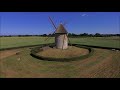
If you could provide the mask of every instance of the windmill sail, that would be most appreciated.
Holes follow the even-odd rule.
[[[50,37],[54,34],[55,34],[55,32],[57,28],[55,25],[55,24],[50,16],[49,19],[55,29],[55,30],[51,35],[51,36],[49,36],[44,40],[46,41],[50,39]]]
[[[57,29],[52,19],[51,18],[50,16],[49,18],[50,20],[56,31],[56,29]]]
[[[49,19],[55,29],[55,30],[51,35],[50,37],[49,35],[49,37],[45,39],[45,41],[49,40],[52,35],[55,34],[55,42],[56,48],[61,49],[67,49],[68,47],[68,40],[69,40],[67,36],[67,32],[68,33],[63,24],[60,24],[57,28],[51,17],[49,17]],[[65,23],[64,22],[64,24],[65,24]]]

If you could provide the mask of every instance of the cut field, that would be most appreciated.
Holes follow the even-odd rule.
[[[50,40],[46,41],[44,40],[48,37],[0,37],[0,49],[3,48],[17,47],[22,46],[36,45],[41,44],[54,43],[54,38],[50,38]],[[87,45],[100,46],[107,47],[120,48],[120,37],[82,37],[78,38],[70,38],[70,43],[74,43],[79,44]]]
[[[13,53],[13,55],[5,57],[1,59],[0,60],[0,77],[3,78],[24,78],[24,77],[29,78],[41,78],[39,77],[46,78],[114,78],[119,77],[120,79],[120,59],[119,61],[120,55],[120,51],[113,51],[104,49],[100,49],[94,48],[94,54],[90,57],[86,59],[82,60],[75,61],[69,62],[64,62],[46,61],[40,60],[35,58],[31,56],[30,55],[30,48],[22,48],[21,50],[20,48],[20,53],[16,55],[16,54]],[[0,53],[6,55],[5,52],[6,51],[1,51]],[[7,50],[6,53],[11,53],[11,52]]]
[[[120,48],[120,37],[88,37],[84,38],[72,38],[69,40],[73,43],[85,45],[89,45],[96,46],[107,47]]]
[[[88,49],[80,48],[73,46],[69,46],[68,49],[62,50],[63,49],[49,48],[47,49],[39,52],[36,54],[44,57],[58,58],[66,58],[77,57],[88,54],[89,52],[89,50]]]
[[[30,52],[32,47],[27,47],[25,48],[14,49],[10,50],[0,51],[0,78],[120,78],[120,50],[116,50],[112,51],[113,50],[102,49],[94,48],[93,47],[94,51],[93,55],[88,58],[80,60],[68,62],[64,62],[46,61],[40,60],[35,58],[30,55]],[[52,43],[54,42],[54,38],[52,38],[48,41],[44,41],[46,37],[0,37],[0,49],[7,48],[23,46],[35,45],[42,44]],[[107,47],[120,48],[120,37],[81,37],[79,38],[70,38],[70,42],[73,43],[85,45],[100,46]],[[74,50],[73,54],[75,52]]]
[[[9,48],[13,47],[26,46],[32,45],[45,44],[53,42],[53,39],[51,39],[47,41],[44,40],[48,37],[0,37],[0,49],[3,48]]]

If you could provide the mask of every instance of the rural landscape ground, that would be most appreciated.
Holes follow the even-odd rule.
[[[93,55],[88,58],[81,60],[74,61],[68,62],[64,62],[48,61],[40,60],[35,58],[30,55],[31,48],[34,48],[32,47],[28,47],[24,48],[21,48],[9,50],[0,51],[0,78],[120,78],[120,52],[119,50],[115,50],[98,48],[94,48],[93,47],[94,51]],[[46,42],[44,41],[46,37],[0,37],[0,49],[7,48],[23,46],[35,45],[42,44],[52,43],[54,42],[54,38],[52,38],[48,41]],[[105,47],[120,48],[120,37],[81,37],[77,38],[70,38],[70,42],[76,44],[88,45]],[[19,51],[19,54],[15,54],[18,53]]]

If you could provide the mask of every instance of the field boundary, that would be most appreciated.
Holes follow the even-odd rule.
[[[109,47],[97,46],[89,45],[77,44],[72,44],[74,47],[74,45],[78,45],[88,47],[95,48],[108,49],[113,49],[120,50],[120,48]],[[69,45],[71,45],[70,43]]]
[[[90,57],[92,55],[93,55],[94,50],[92,48],[83,46],[82,47],[82,48],[88,49],[89,53],[85,55],[75,57],[65,58],[57,58],[47,57],[46,55],[46,57],[38,55],[36,54],[39,52],[44,50],[40,48],[42,48],[42,46],[40,47],[36,47],[31,50],[31,54],[30,55],[36,58],[41,60],[54,61],[67,62],[71,61],[80,60]],[[80,45],[73,45],[80,48],[81,48],[81,47]],[[55,46],[51,44],[50,47],[51,47]]]
[[[28,47],[40,46],[44,45],[42,46],[53,44],[55,43],[49,43],[47,44],[40,44],[34,45],[22,46],[17,47],[5,48],[1,48],[0,51],[8,50],[15,49]],[[108,49],[113,49],[120,50],[120,48],[108,47],[98,46],[88,45],[78,44],[74,44],[70,43],[72,44],[69,43],[70,46],[71,44],[74,45],[86,46],[87,47],[95,48]]]
[[[24,46],[14,47],[8,48],[4,48],[0,49],[0,51],[9,50],[21,48],[31,47],[38,46],[43,46],[52,44],[54,43],[51,43],[47,44],[40,44],[34,45]]]

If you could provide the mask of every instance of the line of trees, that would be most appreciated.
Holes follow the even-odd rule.
[[[73,37],[78,37],[82,36],[87,37],[105,37],[116,36],[120,36],[120,34],[99,34],[101,33],[91,34],[85,33],[79,34],[69,33],[68,36]]]
[[[99,34],[101,33],[91,34],[86,33],[78,34],[72,33],[68,33],[68,36],[71,37],[105,37],[116,36],[120,36],[120,34]],[[44,34],[40,35],[0,35],[0,37],[25,37],[36,36],[49,37],[47,36],[51,37],[54,37],[55,34]]]

